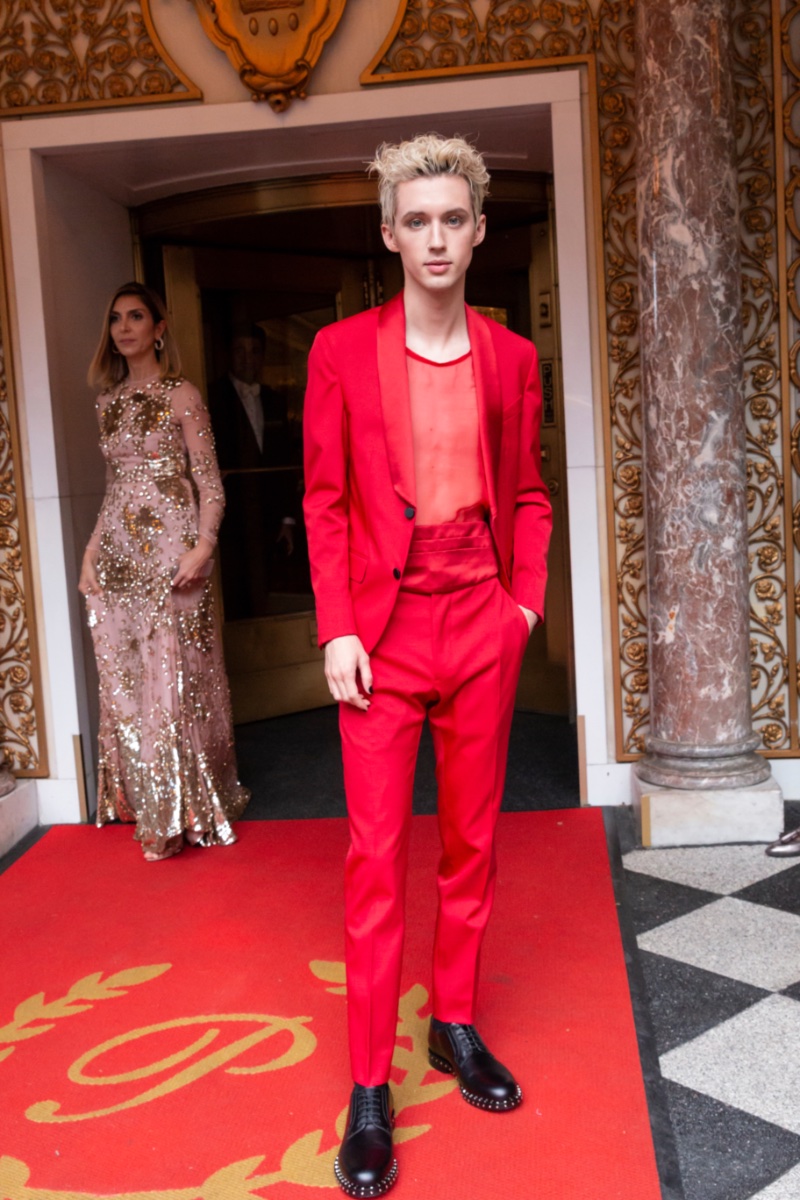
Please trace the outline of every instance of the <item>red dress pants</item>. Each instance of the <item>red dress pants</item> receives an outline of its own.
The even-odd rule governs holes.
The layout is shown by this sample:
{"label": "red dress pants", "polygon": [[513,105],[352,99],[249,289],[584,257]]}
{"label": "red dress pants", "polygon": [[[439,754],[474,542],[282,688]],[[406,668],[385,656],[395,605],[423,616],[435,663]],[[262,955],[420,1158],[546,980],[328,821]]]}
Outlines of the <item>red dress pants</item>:
{"label": "red dress pants", "polygon": [[416,528],[399,598],[386,630],[372,654],[373,692],[369,712],[341,704],[340,721],[351,842],[346,864],[345,886],[348,1023],[353,1080],[368,1087],[387,1082],[395,1043],[404,929],[405,887],[415,765],[423,722],[429,719],[435,751],[441,855],[438,871],[438,906],[433,965],[433,1014],[442,1021],[473,1022],[481,942],[492,907],[495,877],[494,833],[504,786],[508,742],[517,680],[528,633],[527,618],[500,584],[488,527],[481,521]]}

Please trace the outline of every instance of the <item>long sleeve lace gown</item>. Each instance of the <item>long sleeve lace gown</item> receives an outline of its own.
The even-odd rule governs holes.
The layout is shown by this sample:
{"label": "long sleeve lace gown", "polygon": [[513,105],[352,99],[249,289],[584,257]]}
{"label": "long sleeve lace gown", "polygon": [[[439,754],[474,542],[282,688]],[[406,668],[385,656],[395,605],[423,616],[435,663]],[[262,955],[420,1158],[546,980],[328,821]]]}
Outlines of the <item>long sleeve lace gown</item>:
{"label": "long sleeve lace gown", "polygon": [[[249,801],[249,792],[238,783],[228,685],[214,619],[211,583],[208,577],[189,589],[173,590],[171,583],[180,556],[203,536],[214,545],[224,509],[224,494],[217,466],[208,412],[196,388],[183,379],[156,379],[118,385],[97,398],[101,448],[108,466],[108,487],[90,546],[97,551],[97,577],[101,592],[86,598],[100,681],[100,706],[97,825],[115,819],[136,823],[135,837],[148,852],[161,853],[169,840],[188,830],[203,834],[202,844],[230,844],[236,840],[232,825]],[[198,505],[189,476],[197,487]]]}

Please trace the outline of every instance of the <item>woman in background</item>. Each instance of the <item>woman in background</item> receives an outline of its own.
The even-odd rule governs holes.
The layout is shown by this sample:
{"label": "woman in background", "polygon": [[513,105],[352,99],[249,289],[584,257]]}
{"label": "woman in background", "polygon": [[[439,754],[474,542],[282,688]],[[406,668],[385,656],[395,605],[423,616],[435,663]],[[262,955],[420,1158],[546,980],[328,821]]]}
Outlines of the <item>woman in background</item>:
{"label": "woman in background", "polygon": [[147,862],[159,861],[179,853],[185,842],[194,845],[232,844],[236,839],[231,823],[243,813],[250,793],[238,783],[228,686],[214,619],[210,573],[224,502],[208,412],[197,389],[180,375],[180,360],[161,297],[136,282],[118,288],[107,309],[100,341],[89,371],[89,383],[100,390],[96,404],[109,481],[98,521],[84,555],[78,588],[86,598],[100,681],[100,705],[97,824],[116,819],[133,822]]}

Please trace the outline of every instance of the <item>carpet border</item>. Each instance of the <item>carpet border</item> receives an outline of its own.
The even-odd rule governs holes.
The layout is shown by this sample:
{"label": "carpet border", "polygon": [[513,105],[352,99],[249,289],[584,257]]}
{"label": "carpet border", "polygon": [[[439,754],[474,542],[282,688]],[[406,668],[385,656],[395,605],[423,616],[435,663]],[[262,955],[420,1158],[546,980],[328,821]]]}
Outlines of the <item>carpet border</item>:
{"label": "carpet border", "polygon": [[49,825],[39,825],[27,833],[4,854],[0,858],[0,876],[40,840],[53,827]]}

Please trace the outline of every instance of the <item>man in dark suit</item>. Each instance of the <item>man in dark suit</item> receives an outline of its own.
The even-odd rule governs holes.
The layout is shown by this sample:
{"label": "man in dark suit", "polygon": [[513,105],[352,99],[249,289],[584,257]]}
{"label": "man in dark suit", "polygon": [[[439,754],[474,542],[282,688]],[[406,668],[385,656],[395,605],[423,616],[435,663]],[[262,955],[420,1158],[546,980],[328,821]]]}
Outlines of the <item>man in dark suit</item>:
{"label": "man in dark suit", "polygon": [[287,556],[293,553],[298,504],[295,473],[290,470],[293,460],[285,398],[261,383],[267,339],[259,325],[235,331],[230,343],[230,371],[210,388],[209,405],[219,465],[224,477],[227,515],[220,532],[220,553],[224,607],[226,620],[261,616],[269,613],[269,593],[275,590],[276,576]]}

